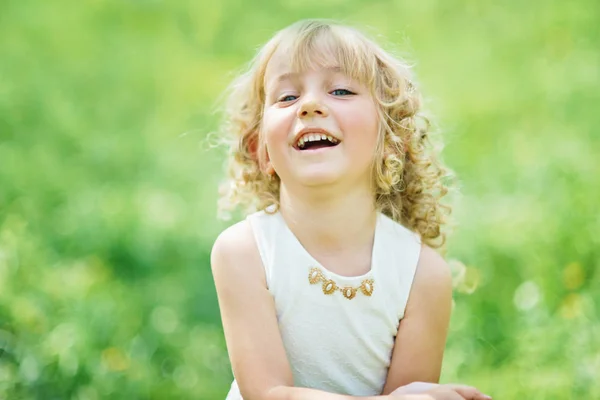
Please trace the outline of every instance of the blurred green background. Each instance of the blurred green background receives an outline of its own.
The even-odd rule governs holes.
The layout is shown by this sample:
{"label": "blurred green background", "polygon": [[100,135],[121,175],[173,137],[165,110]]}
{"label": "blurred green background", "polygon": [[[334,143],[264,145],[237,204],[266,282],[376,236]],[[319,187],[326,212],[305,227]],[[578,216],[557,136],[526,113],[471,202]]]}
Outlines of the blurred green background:
{"label": "blurred green background", "polygon": [[600,4],[597,0],[561,1],[370,1],[362,0],[246,1],[53,1],[3,0],[0,4],[0,399],[224,399],[231,377],[209,265],[211,243],[225,224],[216,220],[216,187],[223,177],[224,151],[210,149],[205,139],[218,125],[217,100],[228,82],[275,31],[303,17],[335,18],[357,24],[412,60],[427,101],[446,139],[444,161],[459,175],[462,195],[454,212],[458,228],[449,243],[449,255],[457,280],[455,307],[442,379],[472,384],[500,399],[600,399],[600,277],[596,270],[600,267],[600,138]]}

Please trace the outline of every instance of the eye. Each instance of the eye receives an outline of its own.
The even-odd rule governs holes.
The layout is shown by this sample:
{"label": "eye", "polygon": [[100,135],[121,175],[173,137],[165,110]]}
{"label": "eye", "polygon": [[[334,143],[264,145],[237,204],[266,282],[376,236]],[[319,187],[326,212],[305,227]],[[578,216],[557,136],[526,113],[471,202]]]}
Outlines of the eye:
{"label": "eye", "polygon": [[295,100],[297,97],[298,96],[290,95],[286,95],[278,100],[278,102],[287,102]]}
{"label": "eye", "polygon": [[335,89],[330,93],[336,96],[346,96],[356,94],[346,89]]}

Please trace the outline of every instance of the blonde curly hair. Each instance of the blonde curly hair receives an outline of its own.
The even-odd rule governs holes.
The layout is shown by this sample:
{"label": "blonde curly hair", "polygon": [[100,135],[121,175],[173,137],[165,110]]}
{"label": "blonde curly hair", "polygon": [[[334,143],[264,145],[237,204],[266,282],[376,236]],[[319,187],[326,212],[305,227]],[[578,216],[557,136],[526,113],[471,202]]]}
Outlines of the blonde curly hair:
{"label": "blonde curly hair", "polygon": [[280,31],[259,51],[246,70],[229,87],[224,122],[222,128],[229,152],[229,179],[222,185],[219,209],[222,216],[242,205],[247,213],[273,206],[278,210],[280,181],[279,177],[266,172],[266,147],[260,131],[265,98],[264,81],[266,67],[276,50],[284,49],[290,57],[291,68],[296,72],[314,68],[335,66],[347,75],[370,88],[380,116],[379,138],[372,168],[375,205],[379,211],[420,235],[424,243],[437,248],[444,244],[446,236],[442,229],[452,208],[440,202],[450,189],[444,179],[449,177],[449,171],[437,158],[437,151],[430,140],[430,123],[421,110],[421,99],[407,64],[394,57],[354,28],[326,20],[303,20]]}

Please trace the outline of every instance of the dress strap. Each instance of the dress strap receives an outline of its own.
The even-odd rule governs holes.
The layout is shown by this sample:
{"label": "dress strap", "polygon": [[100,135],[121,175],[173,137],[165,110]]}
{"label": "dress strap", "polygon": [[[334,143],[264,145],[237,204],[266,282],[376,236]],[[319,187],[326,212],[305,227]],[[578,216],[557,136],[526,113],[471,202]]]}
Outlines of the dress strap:
{"label": "dress strap", "polygon": [[250,215],[246,218],[250,223],[257,245],[265,273],[267,288],[271,288],[273,273],[273,265],[275,245],[278,233],[281,228],[278,218],[274,218],[269,214],[263,211],[259,211]]}
{"label": "dress strap", "polygon": [[374,262],[381,266],[380,276],[387,286],[389,283],[389,292],[394,294],[389,298],[396,306],[399,321],[403,318],[416,272],[417,267],[421,251],[421,240],[419,235],[386,216],[382,215],[383,220],[378,233],[381,239],[378,243],[378,247],[374,249]]}

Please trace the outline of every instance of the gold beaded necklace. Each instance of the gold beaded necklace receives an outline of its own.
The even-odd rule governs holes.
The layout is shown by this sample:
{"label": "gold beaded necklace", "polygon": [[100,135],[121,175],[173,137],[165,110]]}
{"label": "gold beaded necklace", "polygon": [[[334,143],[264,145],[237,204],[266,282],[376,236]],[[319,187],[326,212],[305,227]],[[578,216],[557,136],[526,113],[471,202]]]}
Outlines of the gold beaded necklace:
{"label": "gold beaded necklace", "polygon": [[350,300],[356,296],[358,289],[364,296],[371,296],[374,289],[374,279],[364,279],[358,287],[347,286],[341,287],[337,285],[335,281],[326,278],[321,270],[316,267],[312,267],[309,272],[308,279],[310,284],[317,284],[322,281],[322,290],[325,295],[331,295],[336,291],[340,291],[344,297]]}

